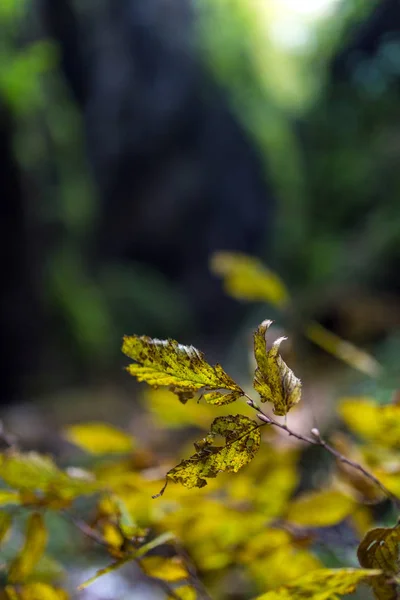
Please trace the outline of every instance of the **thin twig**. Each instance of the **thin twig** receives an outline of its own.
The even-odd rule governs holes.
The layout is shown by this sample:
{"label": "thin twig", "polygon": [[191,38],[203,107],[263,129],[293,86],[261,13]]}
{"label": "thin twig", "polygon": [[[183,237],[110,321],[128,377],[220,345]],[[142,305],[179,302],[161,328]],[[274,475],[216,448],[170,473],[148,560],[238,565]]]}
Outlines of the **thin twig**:
{"label": "thin twig", "polygon": [[323,448],[338,460],[363,474],[368,479],[374,483],[393,503],[400,510],[400,498],[393,493],[374,475],[360,464],[348,458],[331,446],[322,438],[318,429],[314,427],[311,431],[312,437],[307,436],[296,432],[291,429],[285,424],[279,422],[264,413],[256,403],[250,397],[246,395],[248,399],[246,403],[257,411],[257,416],[264,424],[276,427],[284,431],[290,436],[292,436],[299,440],[312,445],[319,446]]}

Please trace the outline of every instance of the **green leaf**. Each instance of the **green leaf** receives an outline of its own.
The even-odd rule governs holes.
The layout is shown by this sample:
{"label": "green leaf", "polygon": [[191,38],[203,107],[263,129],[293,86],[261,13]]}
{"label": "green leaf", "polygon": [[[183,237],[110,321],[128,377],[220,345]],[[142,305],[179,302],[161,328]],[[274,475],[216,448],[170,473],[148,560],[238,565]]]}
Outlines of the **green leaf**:
{"label": "green leaf", "polygon": [[289,294],[284,284],[278,276],[271,271],[256,258],[239,253],[235,253],[223,251],[214,254],[211,261],[211,268],[212,272],[223,278],[225,291],[229,295],[240,300],[259,301],[264,301],[281,308],[287,306],[289,299]]}
{"label": "green leaf", "polygon": [[376,578],[371,584],[375,593],[375,597],[379,600],[396,600],[398,597],[397,586],[393,579],[399,576],[400,570],[399,560],[400,528],[400,524],[392,528],[376,528],[367,532],[360,544],[358,548],[357,554],[360,565],[365,568],[374,569],[381,569],[382,575]]}
{"label": "green leaf", "polygon": [[282,416],[286,415],[290,408],[299,402],[301,398],[301,382],[283,360],[279,354],[280,343],[287,338],[282,337],[276,340],[273,344],[271,349],[267,352],[265,335],[268,329],[271,325],[273,321],[265,320],[258,328],[254,335],[254,352],[257,365],[255,372],[253,385],[255,389],[259,394],[262,402],[270,401],[273,405],[273,412],[277,415]]}
{"label": "green leaf", "polygon": [[24,582],[31,573],[43,554],[47,543],[48,533],[41,513],[32,513],[27,524],[25,542],[23,548],[11,564],[9,570],[8,577],[9,583],[19,583]]}
{"label": "green leaf", "polygon": [[318,569],[302,577],[290,584],[269,592],[258,597],[256,600],[337,600],[337,598],[344,595],[353,593],[361,582],[367,582],[380,574],[380,571],[373,570],[343,569]]}
{"label": "green leaf", "polygon": [[[242,415],[217,417],[212,423],[210,433],[202,440],[195,445],[196,453],[190,458],[182,462],[167,473],[166,483],[160,495],[164,492],[166,486],[169,481],[179,482],[187,488],[202,487],[207,484],[205,478],[214,478],[221,472],[236,472],[251,461],[259,449],[261,437],[258,423]],[[216,435],[225,437],[225,446],[213,446]]]}
{"label": "green leaf", "polygon": [[[214,392],[209,401],[218,404],[217,391],[224,390],[235,393],[228,401],[234,401],[243,394],[242,389],[230,378],[219,364],[212,366],[206,362],[202,353],[192,346],[184,346],[173,340],[159,340],[144,336],[124,336],[122,350],[128,356],[137,362],[132,364],[127,367],[127,371],[141,382],[145,382],[153,386],[167,386],[179,396],[180,400],[184,403],[199,391]],[[224,403],[224,396],[221,391],[222,400],[218,403]]]}
{"label": "green leaf", "polygon": [[98,455],[116,453],[127,453],[133,450],[134,445],[132,437],[120,430],[105,423],[97,422],[78,424],[70,426],[65,429],[65,435],[66,439],[91,454]]}
{"label": "green leaf", "polygon": [[305,527],[323,527],[335,525],[340,522],[352,513],[356,506],[354,499],[338,491],[332,490],[324,490],[322,491],[304,493],[293,501],[290,505],[286,519],[290,522]]}

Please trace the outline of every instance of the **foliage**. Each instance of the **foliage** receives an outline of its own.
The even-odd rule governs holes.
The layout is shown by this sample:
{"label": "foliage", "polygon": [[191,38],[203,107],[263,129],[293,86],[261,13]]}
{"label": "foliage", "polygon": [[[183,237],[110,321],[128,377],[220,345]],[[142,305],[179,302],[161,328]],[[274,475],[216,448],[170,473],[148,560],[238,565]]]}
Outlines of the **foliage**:
{"label": "foliage", "polygon": [[[0,543],[5,562],[3,598],[7,600],[62,600],[69,597],[68,581],[63,582],[63,570],[53,556],[51,541],[55,522],[67,523],[107,557],[106,564],[78,586],[81,591],[98,579],[131,564],[133,577],[141,577],[160,588],[168,598],[190,599],[229,596],[226,582],[239,572],[247,597],[269,600],[289,599],[334,600],[361,588],[364,597],[368,588],[378,600],[393,600],[399,596],[399,525],[374,527],[371,503],[381,506],[387,497],[397,511],[400,507],[400,461],[398,455],[398,395],[387,405],[368,398],[343,398],[338,411],[349,433],[336,432],[328,444],[315,426],[305,433],[289,425],[289,412],[295,422],[301,406],[302,384],[280,355],[282,336],[270,344],[272,320],[265,320],[253,333],[254,364],[253,389],[237,382],[218,364],[211,366],[195,347],[144,336],[124,336],[122,351],[134,362],[126,367],[127,372],[150,386],[143,398],[148,410],[171,432],[190,427],[202,432],[194,445],[195,452],[174,465],[144,448],[142,442],[110,424],[96,421],[71,425],[64,429],[64,437],[86,457],[84,466],[60,467],[51,457],[19,449],[14,438],[3,432],[4,451],[0,455]],[[289,295],[277,277],[249,258],[226,254],[219,262],[220,274],[228,277],[231,292],[249,299],[254,295],[272,302],[289,301]],[[335,461],[318,486],[305,486],[301,468],[304,444],[326,450]],[[332,560],[320,549],[329,546],[329,534],[336,528],[352,537],[352,553]],[[80,559],[88,553],[88,548],[74,545],[72,553]],[[170,457],[179,452],[172,441]],[[360,567],[356,568],[356,546]],[[231,277],[237,263],[236,279]],[[335,543],[330,549],[335,557]]]}

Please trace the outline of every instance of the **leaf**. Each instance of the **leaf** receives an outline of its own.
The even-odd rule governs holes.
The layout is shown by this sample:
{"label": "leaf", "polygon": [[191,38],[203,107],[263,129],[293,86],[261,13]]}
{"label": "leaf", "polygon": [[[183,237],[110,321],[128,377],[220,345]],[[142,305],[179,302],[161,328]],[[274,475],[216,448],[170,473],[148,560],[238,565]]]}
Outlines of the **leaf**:
{"label": "leaf", "polygon": [[11,564],[9,570],[8,577],[9,583],[19,583],[24,582],[31,573],[43,554],[47,543],[48,533],[41,513],[32,513],[29,518],[27,525],[25,542],[23,548]]}
{"label": "leaf", "polygon": [[301,382],[293,373],[285,363],[279,354],[280,343],[287,338],[282,337],[276,340],[273,344],[271,349],[267,352],[265,335],[268,329],[271,325],[273,321],[265,320],[258,328],[254,335],[254,351],[257,367],[255,372],[253,385],[255,389],[259,394],[262,402],[270,401],[273,405],[273,412],[277,415],[282,416],[286,415],[290,408],[299,402],[301,397]]}
{"label": "leaf", "polygon": [[175,556],[175,557],[170,558],[158,556],[152,556],[142,559],[140,562],[142,570],[150,577],[155,577],[171,583],[187,579],[189,576],[188,572],[181,558]]}
{"label": "leaf", "polygon": [[[25,453],[13,452],[0,455],[0,478],[11,487],[23,492],[21,503],[33,504],[37,499],[31,494],[42,493],[47,494],[40,504],[47,505],[53,500],[58,499],[71,500],[81,495],[90,495],[99,490],[100,486],[92,479],[91,475],[81,470],[75,472],[71,470],[69,474],[63,472],[55,465],[51,458],[33,452]],[[40,503],[40,497],[36,501]]]}
{"label": "leaf", "polygon": [[120,568],[129,562],[142,557],[153,549],[166,543],[175,537],[172,533],[169,532],[162,534],[149,542],[140,547],[137,551],[130,553],[111,564],[97,571],[94,576],[78,586],[78,590],[83,590],[93,583],[100,577],[116,570]]}
{"label": "leaf", "polygon": [[394,448],[400,448],[400,405],[395,404],[379,405],[373,399],[366,397],[342,398],[339,407],[339,413],[351,431],[357,435],[367,440],[372,441],[385,447]]}
{"label": "leaf", "polygon": [[268,302],[273,305],[281,308],[287,306],[289,299],[289,294],[284,284],[279,277],[265,266],[258,259],[239,253],[234,253],[222,251],[214,254],[211,260],[211,272],[224,278],[224,288],[228,295],[240,300],[261,301]]}
{"label": "leaf", "polygon": [[134,445],[132,437],[120,430],[105,423],[97,422],[73,425],[66,428],[65,433],[66,439],[91,454],[98,455],[116,453],[127,453],[133,450]]}
{"label": "leaf", "polygon": [[6,537],[10,529],[12,522],[12,518],[10,514],[3,511],[1,511],[0,514],[0,546],[1,548],[1,543]]}
{"label": "leaf", "polygon": [[6,586],[6,592],[11,600],[68,600],[69,597],[66,591],[58,588],[56,588],[44,583],[35,582],[33,583],[29,583],[22,586],[18,586],[18,589],[13,586]]}
{"label": "leaf", "polygon": [[354,499],[338,491],[332,490],[325,490],[321,491],[304,493],[292,502],[287,513],[286,520],[297,525],[307,527],[325,527],[337,524],[350,515],[356,506]]}
{"label": "leaf", "polygon": [[168,596],[168,600],[169,599],[173,600],[174,598],[178,598],[181,600],[196,600],[198,596],[196,590],[192,587],[188,585],[185,585],[178,588],[179,589],[174,589],[174,596]]}
{"label": "leaf", "polygon": [[[218,473],[225,471],[230,472],[236,472],[251,461],[259,449],[261,437],[258,423],[242,415],[217,417],[212,423],[210,433],[202,440],[195,445],[196,453],[190,458],[182,462],[167,473],[166,486],[169,480],[180,483],[188,488],[202,487],[208,484],[204,478],[211,478],[216,477]],[[225,446],[214,446],[213,442],[216,435],[224,436],[225,440]],[[164,491],[164,487],[160,494]]]}
{"label": "leaf", "polygon": [[[206,362],[202,353],[192,346],[184,346],[173,340],[159,340],[144,336],[124,336],[122,351],[139,364],[130,364],[126,370],[141,382],[145,382],[153,386],[168,386],[180,399],[183,404],[200,390],[217,392],[219,390],[226,390],[236,393],[228,401],[234,401],[244,393],[241,389],[225,372],[218,363],[213,367]],[[210,400],[214,403],[219,402],[215,393]],[[220,403],[225,403],[222,398]]]}
{"label": "leaf", "polygon": [[18,492],[11,490],[5,490],[1,489],[0,492],[0,506],[13,505],[19,505],[21,502],[20,495]]}
{"label": "leaf", "polygon": [[302,577],[290,584],[271,591],[256,598],[256,600],[301,600],[305,599],[316,600],[335,600],[340,596],[353,593],[361,582],[367,582],[380,574],[380,571],[372,570],[350,569],[318,569]]}
{"label": "leaf", "polygon": [[383,574],[377,578],[371,583],[377,600],[395,600],[398,598],[397,587],[393,579],[398,576],[400,572],[399,555],[400,533],[400,526],[399,524],[392,528],[378,528],[370,530],[364,537],[358,548],[357,554],[360,565],[365,568],[374,569],[380,569]]}

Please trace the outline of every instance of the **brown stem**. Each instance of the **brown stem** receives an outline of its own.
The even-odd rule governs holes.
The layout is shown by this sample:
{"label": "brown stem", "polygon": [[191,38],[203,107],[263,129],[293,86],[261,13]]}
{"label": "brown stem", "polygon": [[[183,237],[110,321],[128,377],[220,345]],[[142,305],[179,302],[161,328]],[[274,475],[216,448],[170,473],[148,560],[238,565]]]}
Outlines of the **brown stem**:
{"label": "brown stem", "polygon": [[257,416],[264,424],[268,424],[278,428],[284,431],[290,436],[292,436],[299,440],[309,444],[319,446],[323,448],[338,460],[358,471],[371,481],[392,501],[396,508],[400,509],[400,498],[393,493],[375,476],[360,464],[348,458],[327,443],[321,436],[317,428],[313,428],[311,431],[313,437],[303,435],[292,430],[285,424],[280,423],[271,417],[265,414],[255,402],[246,395],[248,399],[247,404],[257,411]]}

